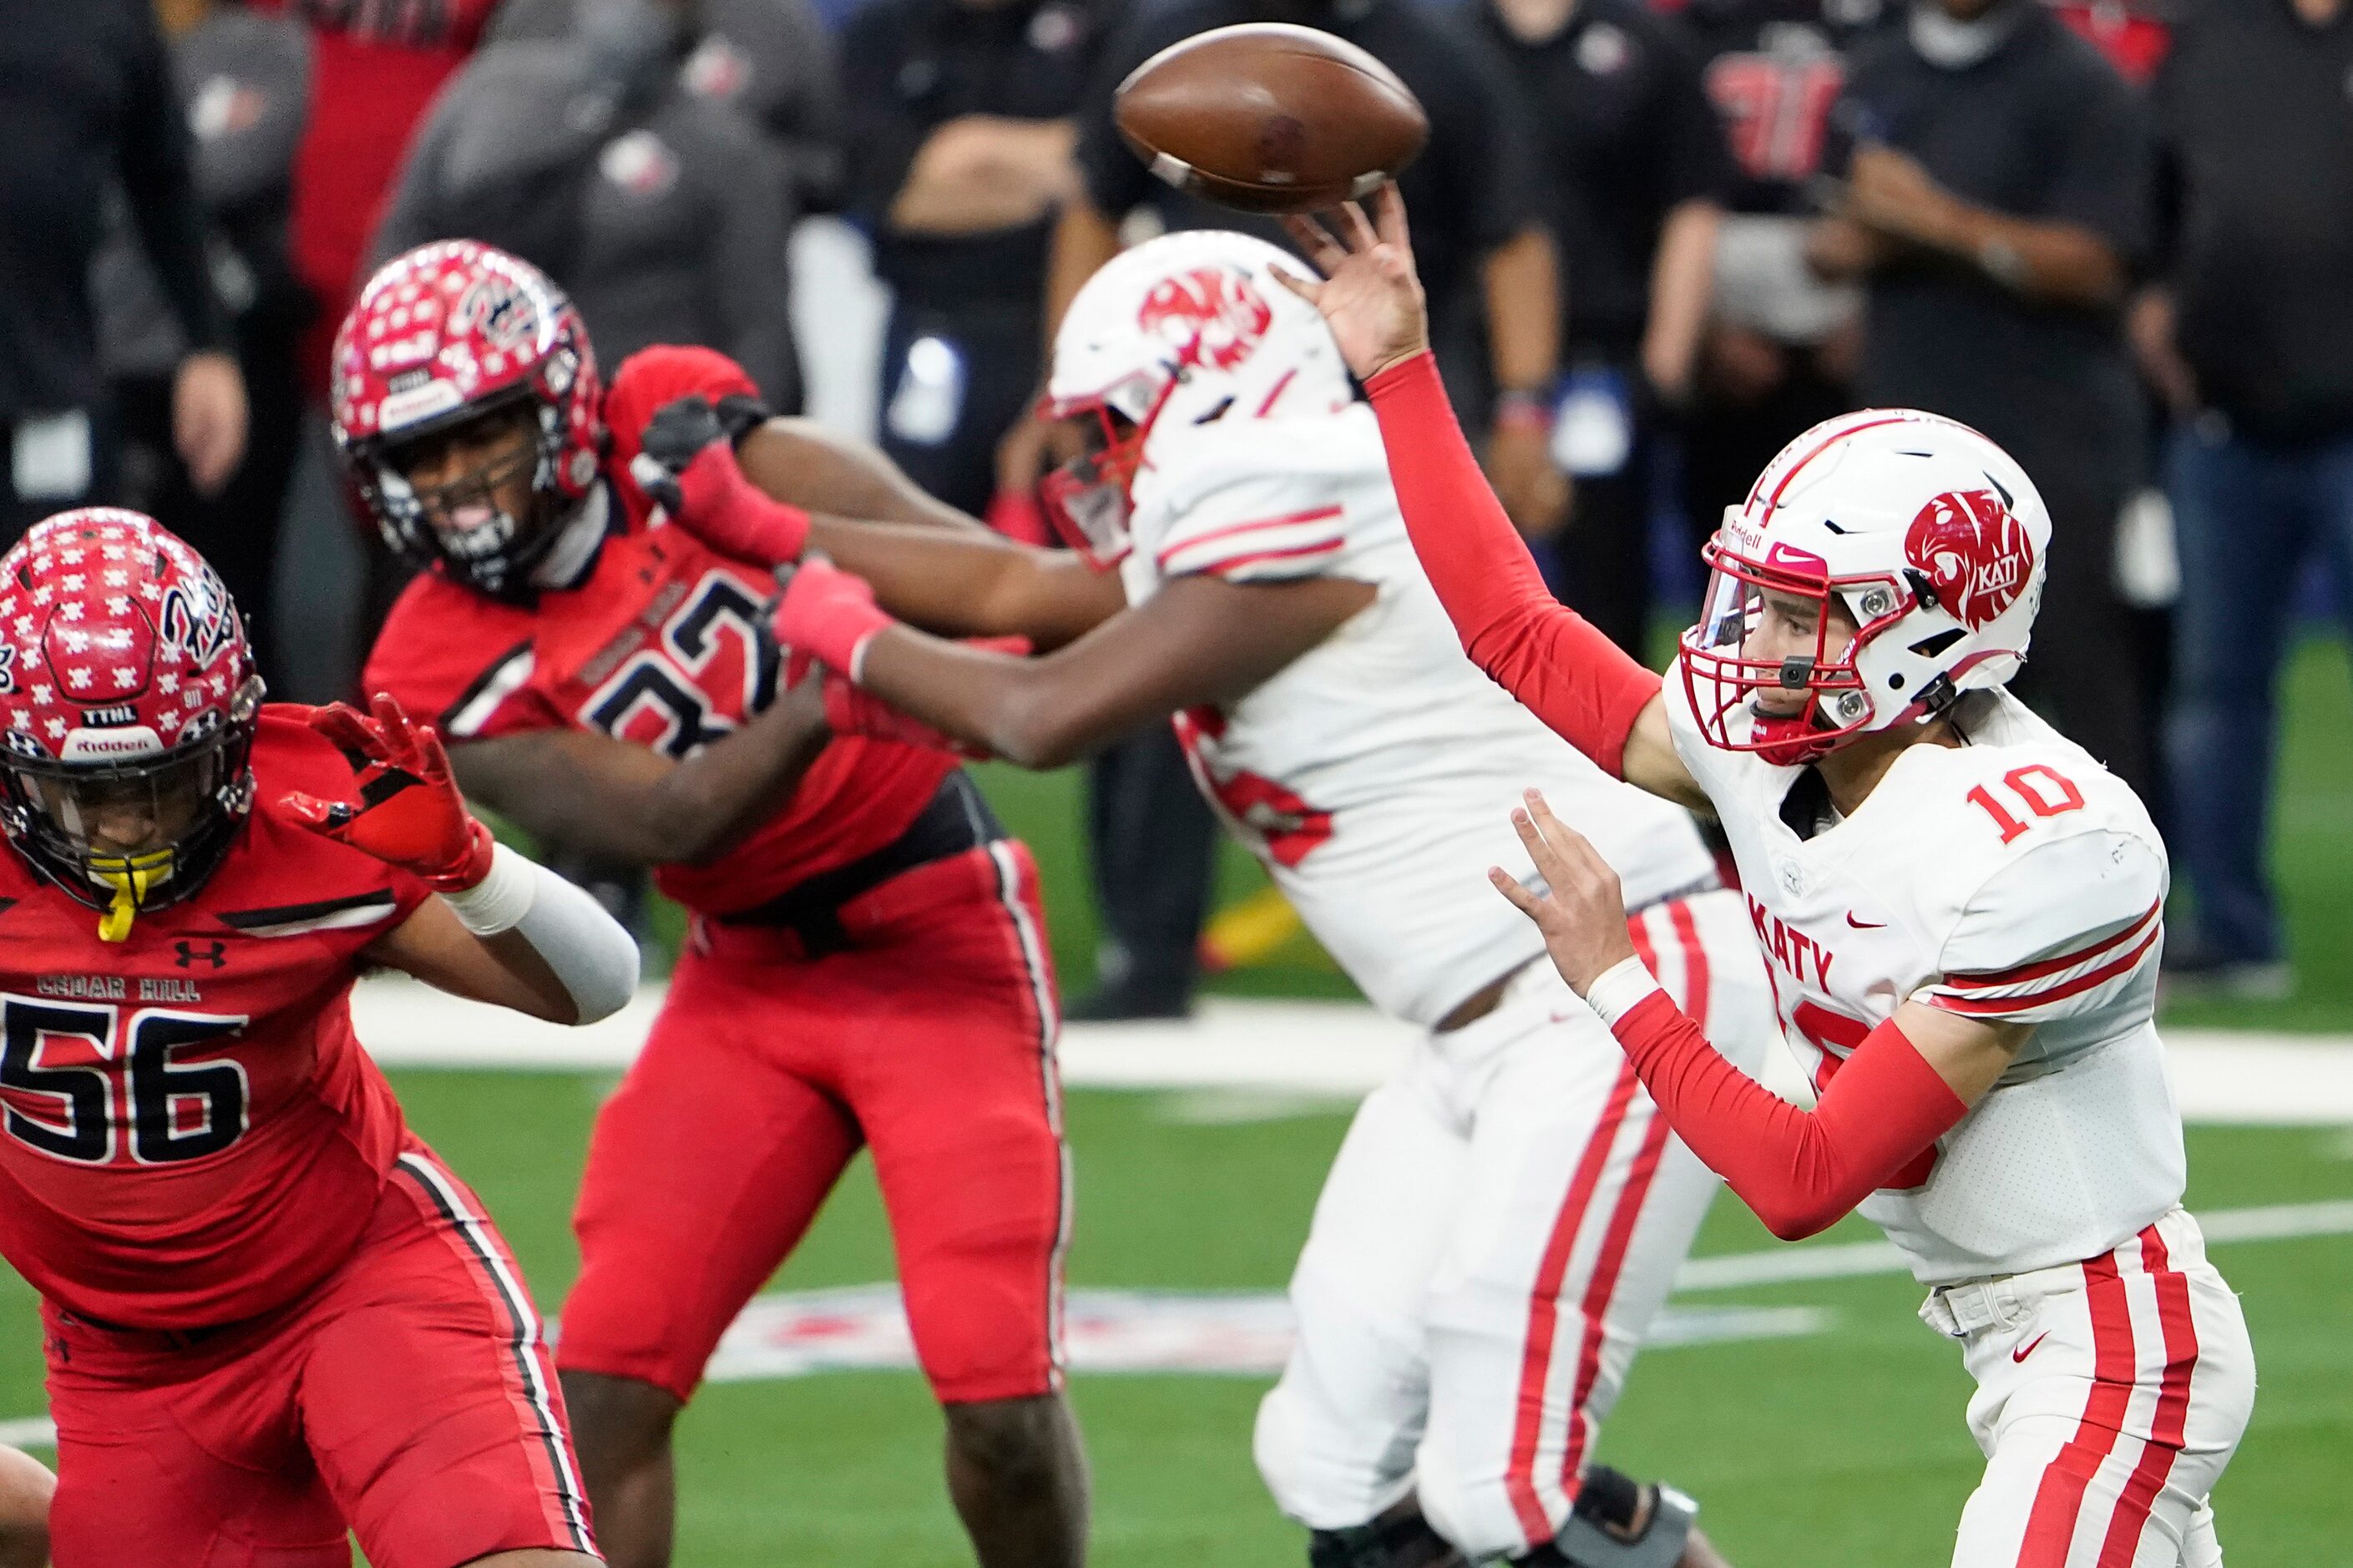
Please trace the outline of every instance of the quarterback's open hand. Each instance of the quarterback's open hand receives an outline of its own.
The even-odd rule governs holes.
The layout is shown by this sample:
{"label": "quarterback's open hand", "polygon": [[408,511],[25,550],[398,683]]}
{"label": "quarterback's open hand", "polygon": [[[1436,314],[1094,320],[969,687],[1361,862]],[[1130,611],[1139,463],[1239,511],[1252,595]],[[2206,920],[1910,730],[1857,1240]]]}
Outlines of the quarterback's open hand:
{"label": "quarterback's open hand", "polygon": [[1528,790],[1525,807],[1513,811],[1513,823],[1547,890],[1539,893],[1521,885],[1500,868],[1490,867],[1489,879],[1510,901],[1539,927],[1556,969],[1578,996],[1585,996],[1592,982],[1622,960],[1635,955],[1618,876],[1588,840],[1554,816],[1539,791]]}
{"label": "quarterback's open hand", "polygon": [[797,561],[807,542],[810,525],[807,512],[765,495],[744,472],[735,456],[734,440],[765,414],[753,400],[736,395],[714,404],[699,393],[667,403],[655,413],[643,434],[640,451],[630,462],[630,475],[642,491],[661,507],[668,519],[719,552],[766,569]]}
{"label": "quarterback's open hand", "polygon": [[1327,321],[1348,367],[1361,382],[1428,349],[1429,336],[1426,299],[1414,265],[1403,202],[1393,183],[1375,194],[1376,226],[1357,203],[1350,202],[1329,216],[1339,236],[1316,218],[1294,215],[1284,217],[1285,229],[1325,279],[1322,283],[1304,282],[1278,267],[1275,277],[1289,289],[1314,305]]}
{"label": "quarterback's open hand", "polygon": [[281,804],[304,827],[414,873],[438,892],[459,892],[478,885],[490,872],[494,847],[490,830],[469,812],[454,782],[446,752],[431,726],[414,724],[390,695],[377,693],[370,715],[340,702],[311,711],[310,726],[343,752],[353,770],[355,800],[327,800],[298,792],[281,796]]}

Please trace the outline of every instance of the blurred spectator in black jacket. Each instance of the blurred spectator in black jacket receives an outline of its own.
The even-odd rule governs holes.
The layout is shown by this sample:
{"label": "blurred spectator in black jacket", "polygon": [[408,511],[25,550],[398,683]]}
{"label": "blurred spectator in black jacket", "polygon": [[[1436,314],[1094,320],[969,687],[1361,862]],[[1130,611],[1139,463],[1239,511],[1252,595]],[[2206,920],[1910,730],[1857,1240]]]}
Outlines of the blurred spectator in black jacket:
{"label": "blurred spectator in black jacket", "polygon": [[1653,441],[1664,412],[1687,401],[1708,305],[1721,201],[1734,178],[1721,128],[1703,89],[1698,55],[1678,25],[1634,0],[1483,0],[1477,16],[1517,80],[1535,136],[1535,178],[1567,283],[1561,389],[1548,414],[1552,459],[1571,479],[1569,522],[1550,542],[1556,592],[1630,653],[1641,656],[1651,602],[1650,537]]}
{"label": "blurred spectator in black jacket", "polygon": [[290,270],[286,247],[293,158],[308,108],[310,50],[307,30],[287,17],[221,3],[172,41],[174,76],[193,134],[195,180],[211,226],[207,253],[216,294],[232,314],[235,348],[251,405],[246,458],[222,489],[208,495],[198,486],[173,440],[173,370],[188,351],[187,341],[136,237],[127,197],[111,192],[110,237],[92,271],[100,357],[114,401],[121,437],[121,499],[189,539],[219,571],[248,618],[260,669],[274,685],[283,677],[271,591],[289,476],[298,449],[302,402],[296,352],[314,306]]}
{"label": "blurred spectator in black jacket", "polygon": [[688,5],[674,0],[579,0],[574,33],[557,40],[488,46],[448,86],[414,140],[372,248],[377,262],[429,239],[465,237],[499,246],[540,266],[568,291],[586,320],[608,369],[651,342],[701,343],[735,358],[778,412],[798,411],[802,384],[789,321],[786,247],[790,220],[786,176],[773,150],[743,116],[681,86],[679,69],[694,44]]}
{"label": "blurred spectator in black jacket", "polygon": [[977,516],[988,508],[996,484],[996,442],[1022,415],[1041,377],[1045,326],[1040,285],[1056,215],[1077,188],[1072,117],[1103,41],[1098,14],[1070,0],[871,0],[851,17],[844,39],[851,110],[851,208],[873,237],[875,274],[893,291],[877,399],[884,448],[928,491]]}
{"label": "blurred spectator in black jacket", "polygon": [[2335,566],[2340,605],[2353,631],[2353,0],[2211,0],[2187,12],[2156,85],[2166,191],[2178,235],[2154,309],[2142,316],[2144,350],[2179,417],[2168,473],[2182,571],[2174,643],[2178,692],[2168,741],[2175,814],[2168,832],[2196,909],[2165,954],[2169,977],[2204,981],[2237,994],[2280,995],[2292,983],[2267,862],[2279,668],[2290,635],[2301,569],[2317,554]]}
{"label": "blurred spectator in black jacket", "polygon": [[1853,144],[1841,202],[1810,234],[1810,256],[1825,272],[1866,279],[1864,339],[1854,396],[1864,405],[1928,408],[1978,428],[2009,450],[2032,477],[2053,519],[2048,588],[2020,694],[2048,708],[2060,727],[2144,794],[2151,785],[2151,742],[2126,607],[2113,582],[2118,518],[2145,472],[2145,407],[2120,324],[2122,293],[2150,246],[2152,166],[2145,105],[2105,60],[2036,0],[1915,0],[1902,26],[1857,48],[1836,117]]}
{"label": "blurred spectator in black jacket", "polygon": [[1736,170],[1717,235],[1713,305],[1682,447],[1683,510],[1698,540],[1714,533],[1726,507],[1740,503],[1757,475],[1785,444],[1810,426],[1846,410],[1860,331],[1861,291],[1853,283],[1825,281],[1805,263],[1804,250],[1832,108],[1843,86],[1845,51],[1888,20],[1880,0],[1692,0],[1680,15],[1705,56],[1704,84],[1725,126]]}
{"label": "blurred spectator in black jacket", "polygon": [[[692,42],[681,66],[680,83],[699,96],[731,106],[752,120],[779,153],[792,184],[792,199],[801,211],[831,210],[842,198],[845,170],[843,71],[823,21],[806,0],[691,0],[688,15]],[[555,40],[573,34],[581,0],[503,0],[491,23],[491,42]]]}
{"label": "blurred spectator in black jacket", "polygon": [[119,187],[185,346],[170,376],[173,441],[200,489],[216,492],[241,461],[248,423],[245,393],[206,258],[206,219],[190,169],[189,135],[159,25],[146,0],[78,0],[72,4],[12,7],[0,37],[0,121],[11,142],[0,167],[0,543],[47,514],[112,495],[116,487],[113,443],[100,437],[105,411],[89,275],[103,237],[106,193]]}

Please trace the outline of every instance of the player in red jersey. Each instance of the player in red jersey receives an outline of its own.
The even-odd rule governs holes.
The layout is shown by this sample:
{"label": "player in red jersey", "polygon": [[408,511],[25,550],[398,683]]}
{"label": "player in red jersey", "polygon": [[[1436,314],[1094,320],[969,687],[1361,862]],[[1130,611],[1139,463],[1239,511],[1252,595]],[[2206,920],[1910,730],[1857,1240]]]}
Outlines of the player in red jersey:
{"label": "player in red jersey", "polygon": [[674,1485],[669,1436],[723,1329],[792,1248],[855,1151],[869,1146],[891,1219],[917,1355],[946,1412],[949,1489],[987,1568],[1060,1568],[1083,1558],[1087,1485],[1078,1432],[1062,1394],[1057,1322],[1067,1210],[1055,1066],[1056,1012],[1032,867],[942,746],[907,743],[915,728],[839,682],[787,683],[763,614],[774,580],[665,526],[663,511],[729,500],[640,464],[658,411],[723,421],[752,479],[780,499],[830,512],[906,521],[951,518],[877,456],[765,415],[740,369],[704,349],[650,348],[601,385],[584,324],[553,283],[526,262],[462,240],[419,247],[378,271],[343,326],[334,366],[335,434],[389,542],[424,568],[390,616],[366,671],[368,684],[439,719],[460,781],[472,796],[566,846],[646,865],[694,917],[661,1019],[595,1130],[575,1220],[584,1268],[565,1308],[558,1359],[606,1550],[621,1568],[668,1563]]}
{"label": "player in red jersey", "polygon": [[565,1023],[601,1017],[624,1003],[637,982],[636,947],[592,900],[491,839],[461,803],[437,741],[385,702],[374,713],[265,706],[240,618],[215,573],[179,540],[138,513],[91,508],[48,519],[0,559],[0,1251],[41,1296],[60,1478],[50,1512],[57,1560],[74,1568],[214,1563],[349,1564],[348,1529],[380,1568],[595,1562],[589,1522],[538,1325],[512,1259],[470,1194],[406,1128],[390,1089],[353,1037],[347,997],[363,966],[397,967],[454,993]]}

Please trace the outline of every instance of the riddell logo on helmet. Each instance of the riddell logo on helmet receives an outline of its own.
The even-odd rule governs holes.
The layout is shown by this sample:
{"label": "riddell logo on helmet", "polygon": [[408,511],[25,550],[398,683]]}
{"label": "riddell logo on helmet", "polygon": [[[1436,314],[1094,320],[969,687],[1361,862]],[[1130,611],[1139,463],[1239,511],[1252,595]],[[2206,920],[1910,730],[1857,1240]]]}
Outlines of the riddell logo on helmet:
{"label": "riddell logo on helmet", "polygon": [[100,731],[76,730],[67,737],[59,754],[61,761],[71,762],[136,758],[154,755],[166,750],[152,728],[142,726]]}
{"label": "riddell logo on helmet", "polygon": [[1272,321],[1272,310],[1248,276],[1225,268],[1201,267],[1161,279],[1146,296],[1137,316],[1140,329],[1180,344],[1190,343],[1189,361],[1220,371],[1231,370],[1247,359],[1263,338]]}
{"label": "riddell logo on helmet", "polygon": [[2025,590],[2033,568],[2033,548],[2023,526],[1997,496],[1986,489],[1940,494],[1924,506],[1909,526],[1905,544],[1906,561],[1927,579],[1940,605],[1972,630],[1979,630],[2009,610]]}

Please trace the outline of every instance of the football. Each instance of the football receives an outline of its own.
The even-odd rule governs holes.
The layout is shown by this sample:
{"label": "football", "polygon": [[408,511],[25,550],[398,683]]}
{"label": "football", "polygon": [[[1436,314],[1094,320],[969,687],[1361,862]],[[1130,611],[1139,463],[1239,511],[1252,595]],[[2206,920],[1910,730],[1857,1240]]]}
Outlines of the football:
{"label": "football", "polygon": [[1248,24],[1210,30],[1171,45],[1140,65],[1117,89],[1113,111],[1119,133],[1157,175],[1177,188],[1237,210],[1262,214],[1314,211],[1368,195],[1411,163],[1428,138],[1429,121],[1421,104],[1395,73],[1362,48],[1319,29],[1283,24]]}

